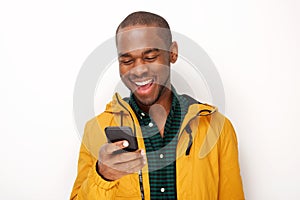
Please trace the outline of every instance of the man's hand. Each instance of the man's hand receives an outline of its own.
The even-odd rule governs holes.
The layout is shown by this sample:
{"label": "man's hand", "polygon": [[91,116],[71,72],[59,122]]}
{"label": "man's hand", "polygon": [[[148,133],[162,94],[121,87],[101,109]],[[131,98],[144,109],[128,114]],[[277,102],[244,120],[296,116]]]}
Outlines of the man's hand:
{"label": "man's hand", "polygon": [[128,146],[128,142],[126,141],[120,141],[113,143],[109,143],[105,144],[100,148],[98,160],[97,170],[105,179],[112,180],[116,180],[126,175],[137,172],[143,168],[146,163],[146,158],[144,150],[138,150],[134,152],[114,153],[115,151],[123,149]]}

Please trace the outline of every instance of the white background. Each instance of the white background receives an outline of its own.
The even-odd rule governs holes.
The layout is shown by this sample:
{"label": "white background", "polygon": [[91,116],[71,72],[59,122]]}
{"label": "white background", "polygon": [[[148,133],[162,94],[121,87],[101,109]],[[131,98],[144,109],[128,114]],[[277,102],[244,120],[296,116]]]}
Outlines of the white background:
{"label": "white background", "polygon": [[73,92],[76,78],[83,62],[94,49],[107,39],[113,36],[116,27],[120,21],[132,11],[143,10],[155,12],[165,17],[174,31],[184,34],[196,42],[206,51],[217,67],[224,85],[226,97],[226,114],[235,126],[239,142],[241,172],[246,198],[255,200],[300,199],[299,185],[300,181],[299,112],[299,77],[300,27],[300,9],[298,0],[275,0],[183,1],[115,1],[64,1],[60,0],[44,1],[20,1],[13,0],[0,2],[0,125],[0,153],[0,199],[8,200],[13,199],[68,199],[76,173],[80,138],[73,121]]}

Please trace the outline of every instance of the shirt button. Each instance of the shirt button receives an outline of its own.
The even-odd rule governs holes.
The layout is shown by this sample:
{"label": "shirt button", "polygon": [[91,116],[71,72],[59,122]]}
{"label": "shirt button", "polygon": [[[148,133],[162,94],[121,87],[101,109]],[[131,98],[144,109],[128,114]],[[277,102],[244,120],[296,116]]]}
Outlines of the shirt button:
{"label": "shirt button", "polygon": [[154,126],[153,125],[153,123],[151,122],[147,125],[150,127]]}
{"label": "shirt button", "polygon": [[161,154],[158,156],[162,159],[164,156],[165,155]]}
{"label": "shirt button", "polygon": [[165,192],[165,188],[161,188],[160,190],[162,193]]}
{"label": "shirt button", "polygon": [[141,115],[144,116],[146,115],[142,112]]}

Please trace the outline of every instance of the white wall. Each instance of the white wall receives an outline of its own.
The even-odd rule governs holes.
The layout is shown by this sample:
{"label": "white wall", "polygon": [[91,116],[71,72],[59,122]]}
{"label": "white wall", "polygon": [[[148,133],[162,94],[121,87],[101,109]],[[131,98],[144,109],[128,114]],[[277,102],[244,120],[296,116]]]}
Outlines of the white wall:
{"label": "white wall", "polygon": [[299,184],[300,152],[298,123],[300,107],[296,104],[300,101],[299,78],[300,27],[299,1],[295,0],[270,1],[266,0],[196,1],[119,1],[115,0],[103,1],[28,1],[13,0],[0,3],[0,117],[1,122],[0,129],[1,138],[0,143],[0,199],[50,199],[68,199],[75,178],[80,140],[73,119],[73,92],[76,78],[83,62],[94,49],[107,39],[113,36],[117,24],[131,11],[144,10],[155,12],[165,17],[169,22],[174,31],[184,34],[199,44],[207,53],[215,64],[222,78],[226,96],[226,115],[232,120],[237,132],[239,143],[241,172],[247,199],[255,200],[300,199]]}

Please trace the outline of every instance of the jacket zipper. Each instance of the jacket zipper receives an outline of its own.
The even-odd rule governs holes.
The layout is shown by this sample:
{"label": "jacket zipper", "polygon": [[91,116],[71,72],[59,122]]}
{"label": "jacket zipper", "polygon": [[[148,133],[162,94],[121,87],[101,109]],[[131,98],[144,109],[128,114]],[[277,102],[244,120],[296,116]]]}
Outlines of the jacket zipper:
{"label": "jacket zipper", "polygon": [[[144,190],[143,183],[142,170],[140,170],[138,174],[139,176],[140,191],[141,193],[141,199],[144,200]],[[129,114],[132,120],[134,129],[134,135],[136,138],[136,128],[135,123],[133,117],[131,113],[120,101],[120,100],[116,94],[116,98],[118,102]],[[122,114],[123,116],[123,113]]]}

